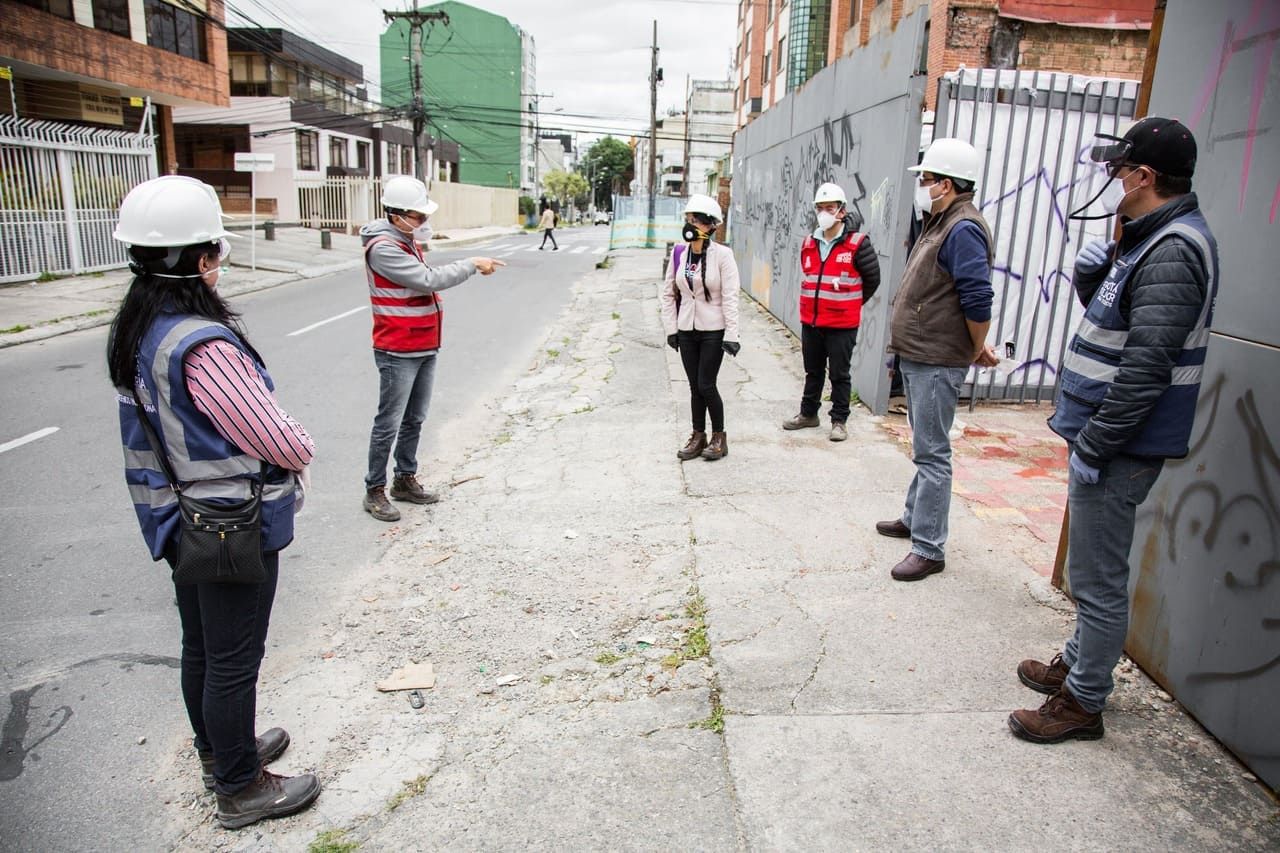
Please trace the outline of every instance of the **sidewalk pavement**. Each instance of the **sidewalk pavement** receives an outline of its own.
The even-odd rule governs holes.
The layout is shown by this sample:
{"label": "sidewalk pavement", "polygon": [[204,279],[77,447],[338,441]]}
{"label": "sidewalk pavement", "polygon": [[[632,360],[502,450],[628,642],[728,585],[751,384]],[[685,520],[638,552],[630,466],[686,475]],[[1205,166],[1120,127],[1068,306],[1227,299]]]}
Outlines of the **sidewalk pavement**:
{"label": "sidewalk pavement", "polygon": [[[333,601],[333,618],[308,632],[275,626],[259,694],[260,727],[284,725],[294,737],[276,772],[316,769],[326,786],[313,810],[233,835],[193,817],[211,812],[187,738],[174,738],[172,767],[156,781],[184,846],[207,849],[300,850],[317,841],[376,849],[1003,850],[1275,849],[1280,840],[1280,808],[1231,756],[1133,666],[1122,663],[1104,740],[1038,747],[1013,738],[1005,723],[1009,710],[1040,704],[1013,672],[1021,657],[1053,655],[1067,634],[1072,607],[1021,553],[1039,546],[1033,516],[983,516],[984,502],[955,498],[947,571],[917,584],[894,583],[888,573],[906,545],[874,534],[873,523],[896,516],[913,467],[884,420],[855,408],[845,444],[827,442],[825,429],[782,432],[779,421],[795,412],[802,378],[793,336],[751,303],[743,308],[742,355],[726,361],[719,383],[726,400],[730,454],[718,463],[674,460],[688,432],[687,385],[675,354],[664,346],[656,299],[660,252],[627,250],[584,279],[529,369],[472,434],[469,451],[423,470],[446,494],[434,507],[407,506],[400,525],[380,527],[361,512],[353,491],[349,519],[301,519],[278,595],[325,594]],[[339,523],[383,532],[389,548],[373,566],[354,568],[345,588],[319,591],[306,587],[306,526]],[[971,436],[957,446],[976,471],[1031,468],[998,450],[1029,429],[1005,409],[981,409],[967,417]],[[430,663],[437,679],[416,711],[404,692],[378,693],[373,684],[410,662]],[[1056,455],[1027,453],[1040,467],[1062,464]]]}
{"label": "sidewalk pavement", "polygon": [[[52,281],[0,285],[0,348],[40,340],[81,329],[109,323],[133,277],[127,269],[60,278]],[[266,241],[260,232],[256,240],[256,271],[251,271],[251,250],[247,232],[233,230],[241,239],[232,239],[231,271],[218,288],[228,298],[305,278],[311,278],[360,267],[363,263],[360,237],[331,231],[332,249],[322,250],[320,231],[296,227],[282,227],[275,230],[276,240]],[[488,226],[469,229],[453,229],[432,239],[431,247],[439,251],[521,232],[517,226]]]}

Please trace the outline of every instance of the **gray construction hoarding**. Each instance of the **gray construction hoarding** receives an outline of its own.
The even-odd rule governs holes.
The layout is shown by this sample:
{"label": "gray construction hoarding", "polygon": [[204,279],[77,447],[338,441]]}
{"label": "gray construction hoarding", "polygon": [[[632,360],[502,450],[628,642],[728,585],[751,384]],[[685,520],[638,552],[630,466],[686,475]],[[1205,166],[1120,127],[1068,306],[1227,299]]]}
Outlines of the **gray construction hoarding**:
{"label": "gray construction hoarding", "polygon": [[889,301],[903,272],[912,211],[911,176],[904,170],[917,161],[924,78],[916,75],[926,6],[850,56],[826,67],[799,89],[745,127],[735,136],[731,218],[732,244],[746,290],[798,334],[799,252],[801,241],[814,230],[813,194],[821,183],[832,180],[843,187],[880,257],[882,288],[865,306],[853,367],[853,388],[876,413],[886,411],[890,383],[885,361]]}
{"label": "gray construction hoarding", "polygon": [[1132,559],[1132,613],[1129,652],[1207,727],[1273,788],[1280,787],[1280,396],[1272,383],[1280,380],[1280,306],[1277,289],[1280,263],[1280,61],[1276,54],[1280,4],[1270,0],[1169,0],[1148,113],[1179,118],[1193,130],[1200,148],[1193,187],[1220,246],[1221,282],[1190,456],[1168,464],[1141,511]]}

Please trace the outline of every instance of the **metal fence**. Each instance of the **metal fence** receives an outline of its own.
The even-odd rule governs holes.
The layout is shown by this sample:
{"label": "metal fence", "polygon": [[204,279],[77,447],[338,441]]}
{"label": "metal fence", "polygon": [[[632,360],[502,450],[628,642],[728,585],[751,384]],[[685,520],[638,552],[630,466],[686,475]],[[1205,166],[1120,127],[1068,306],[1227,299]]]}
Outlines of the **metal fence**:
{"label": "metal fence", "polygon": [[297,181],[300,222],[311,228],[337,230],[350,234],[380,213],[381,209],[380,199],[383,179],[374,177],[336,177],[315,181]]}
{"label": "metal fence", "polygon": [[1081,310],[1070,283],[1075,254],[1092,238],[1111,234],[1113,219],[1079,222],[1067,218],[1074,202],[1091,197],[1107,181],[1104,168],[1088,160],[1095,133],[1116,134],[1134,114],[1139,85],[1135,81],[1074,76],[1069,74],[980,69],[955,72],[940,80],[933,138],[956,137],[970,141],[985,157],[978,189],[979,206],[995,237],[993,335],[998,350],[1009,344],[1020,366],[1003,380],[995,370],[971,371],[968,383],[971,407],[980,398],[1015,399],[1019,401],[1053,399],[1062,357]]}
{"label": "metal fence", "polygon": [[156,176],[154,145],[150,134],[82,127],[58,122],[0,117],[0,283],[27,280],[46,274],[76,274],[124,266],[127,261],[124,246],[112,238],[120,203],[132,186]]}

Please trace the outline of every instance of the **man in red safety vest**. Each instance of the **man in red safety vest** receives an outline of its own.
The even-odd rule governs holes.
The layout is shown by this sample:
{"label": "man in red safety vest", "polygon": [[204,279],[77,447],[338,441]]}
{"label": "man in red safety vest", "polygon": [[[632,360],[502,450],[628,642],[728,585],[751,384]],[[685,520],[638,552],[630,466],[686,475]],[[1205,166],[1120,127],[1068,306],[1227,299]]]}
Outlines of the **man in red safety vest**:
{"label": "man in red safety vest", "polygon": [[441,345],[442,307],[439,292],[462,283],[478,272],[488,276],[505,262],[478,256],[437,268],[426,267],[420,246],[430,238],[429,216],[438,208],[422,182],[406,175],[387,180],[381,200],[387,215],[360,228],[372,308],[374,357],[380,376],[379,404],[370,439],[363,508],[379,521],[398,521],[401,513],[389,502],[385,488],[387,463],[394,443],[394,474],[389,497],[420,504],[436,503],[438,494],[425,490],[416,478],[418,441],[430,402],[437,352]]}
{"label": "man in red safety vest", "polygon": [[872,297],[880,283],[878,257],[867,235],[856,229],[856,224],[848,214],[846,197],[842,188],[835,183],[824,183],[815,192],[814,203],[819,227],[802,244],[800,252],[801,275],[799,305],[803,362],[806,377],[799,413],[782,424],[787,431],[818,426],[822,392],[828,370],[831,378],[830,441],[843,441],[848,437],[845,424],[849,415],[852,389],[850,367],[864,302]]}

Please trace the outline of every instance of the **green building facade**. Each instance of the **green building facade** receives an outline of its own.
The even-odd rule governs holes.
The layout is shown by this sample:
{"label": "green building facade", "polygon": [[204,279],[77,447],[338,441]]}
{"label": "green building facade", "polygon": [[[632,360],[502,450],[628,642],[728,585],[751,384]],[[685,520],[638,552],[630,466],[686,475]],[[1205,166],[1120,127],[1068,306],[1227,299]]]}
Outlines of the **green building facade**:
{"label": "green building facade", "polygon": [[[522,92],[534,92],[532,38],[505,18],[466,4],[450,1],[419,7],[420,11],[447,13],[450,23],[437,22],[424,29],[422,75],[429,133],[459,145],[458,180],[468,184],[524,189],[532,140],[532,117],[522,112]],[[410,25],[402,19],[392,22],[380,38],[382,101],[390,107],[412,103]]]}

